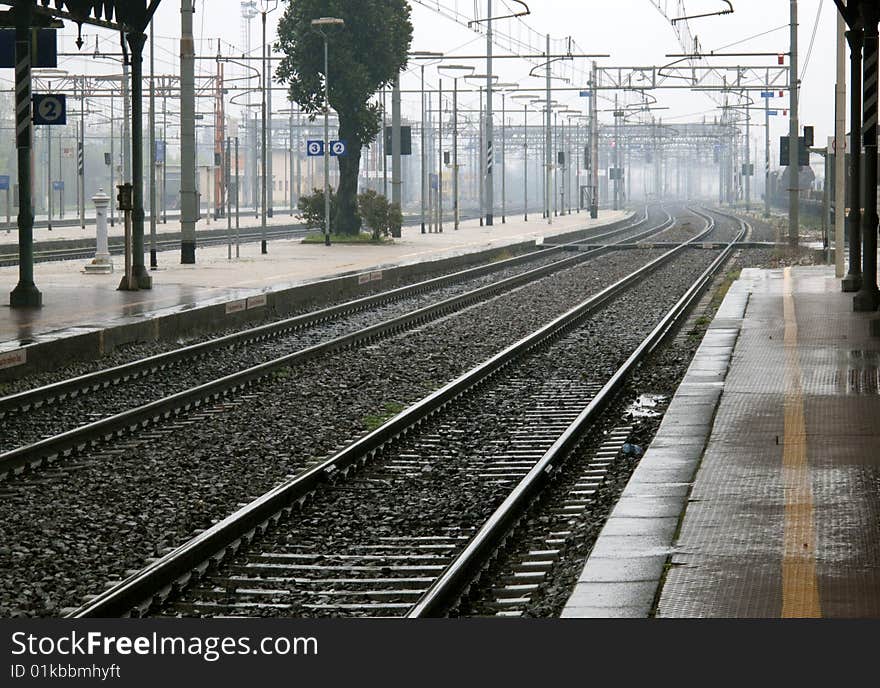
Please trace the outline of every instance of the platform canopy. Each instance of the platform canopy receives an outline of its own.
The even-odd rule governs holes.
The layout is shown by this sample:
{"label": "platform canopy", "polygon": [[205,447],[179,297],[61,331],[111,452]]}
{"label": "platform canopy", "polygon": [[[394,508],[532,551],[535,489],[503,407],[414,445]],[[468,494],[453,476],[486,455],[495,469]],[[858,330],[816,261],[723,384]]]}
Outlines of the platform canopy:
{"label": "platform canopy", "polygon": [[14,7],[24,4],[30,4],[35,14],[69,20],[79,24],[90,24],[128,33],[144,33],[161,0],[7,0],[1,4]]}

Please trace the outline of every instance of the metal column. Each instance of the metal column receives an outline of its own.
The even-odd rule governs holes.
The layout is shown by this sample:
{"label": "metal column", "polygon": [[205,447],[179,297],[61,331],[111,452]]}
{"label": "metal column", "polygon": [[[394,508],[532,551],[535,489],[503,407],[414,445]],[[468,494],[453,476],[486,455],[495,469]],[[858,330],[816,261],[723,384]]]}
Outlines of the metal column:
{"label": "metal column", "polygon": [[790,0],[790,32],[791,36],[790,75],[790,116],[789,139],[790,162],[789,169],[789,245],[798,246],[799,226],[799,152],[798,93],[799,83],[798,79],[797,0]]}
{"label": "metal column", "polygon": [[494,179],[493,175],[494,159],[493,101],[493,48],[492,43],[493,39],[492,22],[492,0],[487,0],[487,62],[486,107],[485,172],[485,226],[494,226]]}
{"label": "metal column", "polygon": [[198,217],[198,207],[196,187],[195,112],[195,79],[194,75],[195,55],[193,28],[194,0],[181,0],[181,100],[180,104],[181,148],[181,178],[180,182],[181,206],[181,264],[194,264],[196,249],[196,224]]}
{"label": "metal column", "polygon": [[19,2],[12,10],[15,18],[15,64],[16,141],[18,165],[19,203],[18,225],[19,239],[19,282],[10,295],[10,307],[15,308],[42,307],[42,294],[35,286],[33,268],[33,228],[34,220],[31,195],[32,176],[33,134],[31,84],[32,3]]}
{"label": "metal column", "polygon": [[849,245],[849,264],[847,276],[842,280],[842,291],[847,292],[856,292],[860,290],[862,282],[861,221],[861,168],[862,114],[862,50],[865,36],[861,27],[846,32],[851,54],[851,104],[849,180],[847,197],[850,211],[846,219]]}
{"label": "metal column", "polygon": [[864,31],[863,139],[865,164],[864,185],[865,192],[862,228],[863,253],[862,258],[862,286],[853,299],[853,307],[855,311],[866,311],[875,310],[880,302],[880,293],[877,286],[877,235],[878,221],[877,198],[878,162],[878,13],[880,9],[874,3],[861,3]]}

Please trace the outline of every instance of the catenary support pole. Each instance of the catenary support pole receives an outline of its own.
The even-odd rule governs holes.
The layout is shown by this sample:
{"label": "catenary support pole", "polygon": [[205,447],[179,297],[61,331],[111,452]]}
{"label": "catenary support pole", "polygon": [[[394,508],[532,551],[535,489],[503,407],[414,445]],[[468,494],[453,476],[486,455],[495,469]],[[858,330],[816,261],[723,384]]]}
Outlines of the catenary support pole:
{"label": "catenary support pole", "polygon": [[485,226],[494,226],[494,139],[493,114],[493,57],[492,0],[487,0],[487,65],[486,90],[485,151]]}
{"label": "catenary support pole", "polygon": [[799,100],[798,59],[798,45],[797,0],[790,0],[790,103],[789,148],[790,153],[789,168],[789,232],[788,241],[790,246],[797,246],[799,239],[799,158],[800,160],[798,109]]}
{"label": "catenary support pole", "polygon": [[392,190],[391,201],[400,205],[402,197],[401,190],[402,185],[401,168],[401,104],[400,77],[399,74],[395,77],[392,87],[392,151]]}
{"label": "catenary support pole", "polygon": [[196,186],[195,113],[195,52],[193,30],[194,0],[181,0],[181,19],[182,29],[180,46],[181,62],[180,129],[181,143],[181,177],[180,182],[181,206],[181,264],[194,264],[196,260],[196,224],[198,217],[198,206]]}
{"label": "catenary support pole", "polygon": [[590,107],[591,112],[590,121],[591,132],[590,137],[590,160],[591,198],[590,215],[592,219],[598,219],[599,191],[598,171],[599,161],[599,139],[598,116],[598,83],[597,64],[593,62],[592,69]]}
{"label": "catenary support pole", "polygon": [[155,62],[155,38],[154,21],[150,22],[150,67],[149,118],[149,169],[150,219],[150,268],[153,270],[157,269],[157,204],[156,169],[156,137]]}
{"label": "catenary support pole", "polygon": [[544,210],[548,225],[552,225],[552,198],[553,194],[552,163],[552,151],[551,82],[550,35],[546,34],[546,56],[547,61],[545,79],[545,142],[544,161],[545,169],[544,173],[545,187]]}

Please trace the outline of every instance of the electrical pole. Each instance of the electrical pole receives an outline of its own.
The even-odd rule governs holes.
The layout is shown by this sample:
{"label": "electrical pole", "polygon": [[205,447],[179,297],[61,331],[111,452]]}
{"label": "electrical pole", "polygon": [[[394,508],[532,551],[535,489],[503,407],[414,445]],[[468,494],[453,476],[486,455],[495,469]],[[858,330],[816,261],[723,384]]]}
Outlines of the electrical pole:
{"label": "electrical pole", "polygon": [[155,60],[154,23],[151,19],[150,30],[150,82],[149,105],[150,112],[149,127],[149,137],[150,159],[149,165],[150,175],[149,181],[150,187],[149,191],[150,195],[150,268],[153,270],[157,269],[157,241],[156,230],[157,216],[156,161],[156,132],[155,127],[156,123],[155,100]]}
{"label": "electrical pole", "polygon": [[392,152],[392,203],[401,204],[401,104],[400,79],[398,74],[395,78],[392,87],[392,130],[391,134]]}
{"label": "electrical pole", "polygon": [[492,42],[493,38],[492,23],[492,0],[487,0],[487,60],[486,113],[486,175],[485,179],[486,189],[485,195],[486,205],[486,226],[494,226],[494,179],[493,175],[494,159],[493,97],[493,49]]}
{"label": "electrical pole", "polygon": [[764,196],[764,218],[770,218],[770,195],[769,190],[770,168],[770,141],[769,98],[765,98],[765,173]]}
{"label": "electrical pole", "polygon": [[[264,10],[261,14],[262,24],[262,76],[261,80],[262,102],[262,139],[261,143],[262,163],[261,207],[261,254],[267,254],[267,216],[268,186],[271,173],[268,167],[267,152],[267,97],[266,93],[268,76],[267,72],[266,19],[267,14]],[[326,137],[326,125],[325,127],[325,148],[330,144]],[[325,39],[325,65],[326,63],[326,43]],[[325,194],[329,192],[325,189]]]}
{"label": "electrical pole", "polygon": [[599,161],[598,108],[597,104],[598,96],[598,84],[597,80],[598,76],[596,62],[593,62],[592,69],[590,108],[591,112],[590,123],[591,128],[590,141],[591,170],[590,174],[591,178],[591,204],[590,213],[591,219],[598,219],[598,196],[599,192],[598,171]]}
{"label": "electrical pole", "polygon": [[457,88],[458,78],[454,78],[453,101],[453,144],[452,158],[453,168],[452,172],[453,176],[453,216],[454,230],[458,230],[460,226],[459,203],[459,181],[458,158],[458,90]]}
{"label": "electrical pole", "polygon": [[181,17],[182,21],[181,44],[181,101],[180,105],[181,167],[181,264],[194,264],[196,249],[196,224],[198,216],[196,181],[195,118],[195,54],[193,30],[194,0],[181,0]]}
{"label": "electrical pole", "polygon": [[550,52],[550,34],[546,35],[546,56],[547,60],[546,69],[546,85],[545,89],[546,93],[545,142],[545,197],[544,201],[546,217],[549,225],[552,225],[552,207],[551,198],[553,194],[553,182],[551,169],[552,163],[552,137],[551,128],[552,124],[551,111],[551,75]]}
{"label": "electrical pole", "polygon": [[799,226],[799,174],[800,156],[798,110],[798,47],[797,0],[790,0],[790,32],[791,36],[790,75],[790,116],[789,139],[789,244],[793,247],[798,246]]}

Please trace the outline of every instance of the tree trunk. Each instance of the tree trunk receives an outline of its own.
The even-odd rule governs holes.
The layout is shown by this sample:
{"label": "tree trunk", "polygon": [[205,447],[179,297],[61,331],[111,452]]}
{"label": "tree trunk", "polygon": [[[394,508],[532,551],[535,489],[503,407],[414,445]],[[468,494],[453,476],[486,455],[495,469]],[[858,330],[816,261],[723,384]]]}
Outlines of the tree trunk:
{"label": "tree trunk", "polygon": [[359,172],[362,146],[347,125],[347,118],[340,114],[339,138],[347,143],[347,156],[337,157],[340,174],[340,179],[337,192],[338,208],[334,224],[334,231],[341,234],[357,235],[361,227],[361,219],[358,213],[357,199]]}

